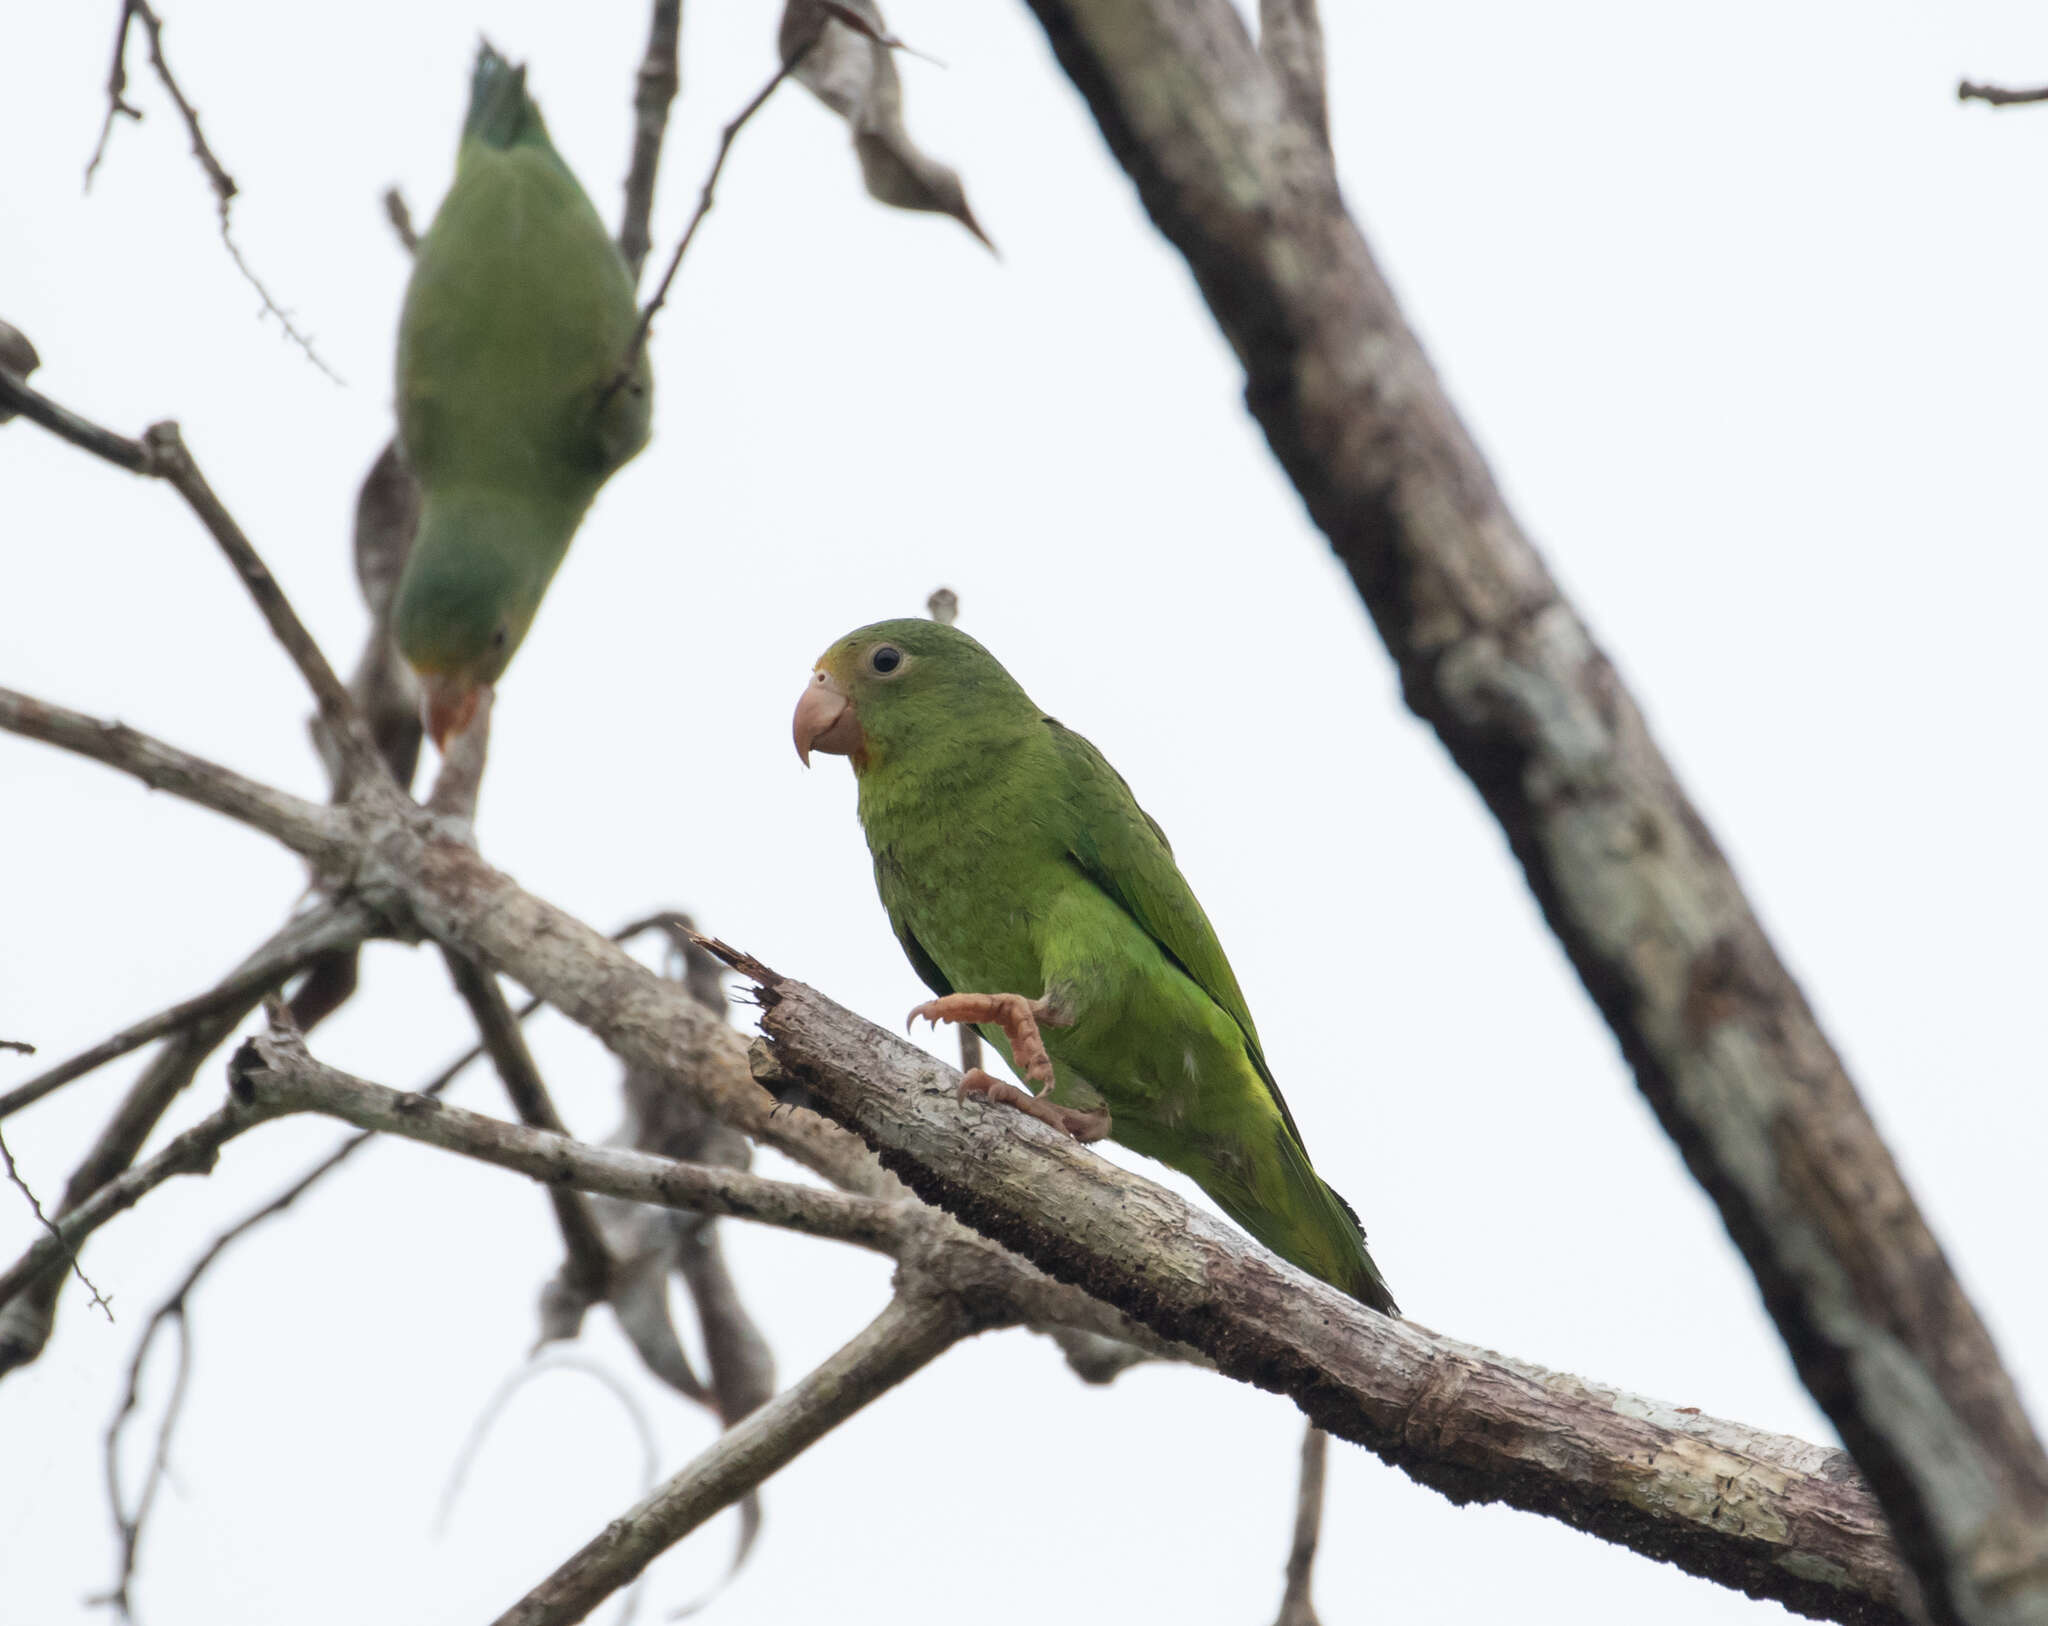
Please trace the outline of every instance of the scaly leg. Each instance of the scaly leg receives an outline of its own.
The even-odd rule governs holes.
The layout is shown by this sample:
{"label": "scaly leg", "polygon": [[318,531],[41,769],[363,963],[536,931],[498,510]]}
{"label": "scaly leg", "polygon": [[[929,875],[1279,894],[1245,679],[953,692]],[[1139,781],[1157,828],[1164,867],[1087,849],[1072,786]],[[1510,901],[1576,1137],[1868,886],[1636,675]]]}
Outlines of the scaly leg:
{"label": "scaly leg", "polygon": [[1085,1112],[1061,1106],[995,1078],[980,1068],[974,1068],[964,1075],[957,1091],[959,1098],[979,1097],[999,1105],[1009,1106],[1041,1121],[1083,1143],[1106,1138],[1112,1117],[1106,1108]]}
{"label": "scaly leg", "polygon": [[959,1024],[992,1023],[1001,1027],[1009,1038],[1016,1066],[1027,1078],[1049,1090],[1054,1082],[1053,1067],[1039,1031],[1040,1024],[1061,1025],[1048,999],[1029,1000],[1018,994],[953,993],[926,1002],[914,1008],[906,1019],[906,1032],[920,1017],[935,1024],[943,1021]]}
{"label": "scaly leg", "polygon": [[992,1023],[1002,1027],[1010,1041],[1014,1061],[1027,1078],[1043,1087],[1036,1097],[975,1067],[965,1074],[957,1092],[961,1100],[977,1097],[1019,1110],[1084,1143],[1102,1139],[1108,1134],[1111,1120],[1108,1110],[1082,1111],[1054,1104],[1046,1098],[1054,1084],[1054,1068],[1039,1031],[1040,1025],[1063,1025],[1050,999],[1028,1000],[1017,994],[954,993],[924,1003],[911,1011],[906,1027],[921,1017],[931,1022]]}

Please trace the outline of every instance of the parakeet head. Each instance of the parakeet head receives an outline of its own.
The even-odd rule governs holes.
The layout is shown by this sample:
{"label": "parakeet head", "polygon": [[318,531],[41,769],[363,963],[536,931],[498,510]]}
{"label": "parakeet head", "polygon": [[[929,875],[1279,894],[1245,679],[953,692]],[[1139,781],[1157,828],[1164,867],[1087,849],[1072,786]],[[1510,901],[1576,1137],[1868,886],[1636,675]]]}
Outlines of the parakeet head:
{"label": "parakeet head", "polygon": [[934,620],[906,619],[869,624],[839,640],[820,657],[796,709],[792,731],[799,756],[807,765],[812,751],[848,755],[856,772],[974,733],[976,723],[1003,716],[1036,716],[1028,697],[993,656],[968,635]]}
{"label": "parakeet head", "polygon": [[492,500],[438,501],[430,497],[422,514],[418,536],[400,580],[393,615],[393,633],[400,652],[421,678],[423,723],[439,747],[473,718],[482,688],[497,681],[524,639],[571,530],[527,504]]}

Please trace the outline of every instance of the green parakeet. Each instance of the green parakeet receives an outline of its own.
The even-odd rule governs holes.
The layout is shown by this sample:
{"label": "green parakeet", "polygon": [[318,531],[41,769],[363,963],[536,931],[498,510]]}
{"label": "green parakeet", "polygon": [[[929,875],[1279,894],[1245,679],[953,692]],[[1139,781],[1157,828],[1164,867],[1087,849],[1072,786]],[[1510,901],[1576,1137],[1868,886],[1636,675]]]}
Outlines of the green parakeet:
{"label": "green parakeet", "polygon": [[427,724],[438,745],[469,722],[482,686],[496,682],[517,650],[578,525],[606,479],[641,449],[649,439],[652,383],[644,348],[627,380],[613,388],[638,322],[633,283],[601,219],[550,141],[539,110],[526,92],[525,75],[485,43],[479,50],[453,184],[418,249],[400,323],[396,382],[400,446],[424,494],[418,534],[400,584],[393,623],[399,650],[422,677]]}
{"label": "green parakeet", "polygon": [[1316,1174],[1268,1065],[1239,984],[1164,835],[1090,742],[1045,715],[1001,665],[968,635],[934,621],[898,620],[867,626],[835,643],[818,662],[793,719],[797,751],[847,754],[857,777],[859,814],[890,923],[919,977],[939,996],[911,1014],[975,1025],[1042,1094],[1030,1095],[974,1069],[960,1091],[1014,1106],[1086,1141],[1107,1135],[1190,1176],[1235,1220],[1278,1254],[1378,1310],[1397,1313],[1353,1212]]}

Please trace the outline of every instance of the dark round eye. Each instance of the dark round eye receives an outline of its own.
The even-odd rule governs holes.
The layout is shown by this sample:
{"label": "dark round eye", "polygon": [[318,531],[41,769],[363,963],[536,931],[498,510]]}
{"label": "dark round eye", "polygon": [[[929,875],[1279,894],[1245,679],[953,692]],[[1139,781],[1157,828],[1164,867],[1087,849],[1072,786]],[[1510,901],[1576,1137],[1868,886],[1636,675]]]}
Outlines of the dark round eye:
{"label": "dark round eye", "polygon": [[873,650],[868,658],[871,669],[879,675],[888,675],[900,667],[903,661],[902,652],[892,645],[884,644]]}
{"label": "dark round eye", "polygon": [[493,649],[503,649],[507,644],[509,637],[509,629],[501,624],[493,633],[491,643]]}

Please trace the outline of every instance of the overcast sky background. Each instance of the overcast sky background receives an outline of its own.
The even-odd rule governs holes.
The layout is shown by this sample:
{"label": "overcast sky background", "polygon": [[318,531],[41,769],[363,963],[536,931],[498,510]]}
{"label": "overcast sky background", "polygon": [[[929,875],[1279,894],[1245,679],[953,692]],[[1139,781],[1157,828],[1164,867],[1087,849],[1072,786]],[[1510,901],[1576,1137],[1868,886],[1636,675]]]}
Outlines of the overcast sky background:
{"label": "overcast sky background", "polygon": [[[1655,1125],[1474,794],[1399,701],[1389,660],[1241,405],[1239,370],[1021,4],[893,0],[891,25],[950,66],[903,63],[912,131],[962,172],[1000,263],[951,222],[870,203],[841,126],[792,86],[746,131],[656,337],[656,440],[603,494],[502,690],[479,835],[488,858],[601,928],[667,903],[883,1023],[922,997],[876,903],[844,765],[795,763],[787,718],[813,657],[841,632],[956,587],[966,626],[1054,713],[1097,740],[1162,824],[1230,952],[1319,1168],[1354,1202],[1409,1313],[1460,1338],[1754,1424],[1828,1439],[1714,1214]],[[2038,1413],[2048,1379],[2042,1236],[2041,641],[2048,112],[1957,106],[1956,78],[2048,79],[2048,19],[2037,5],[1333,4],[1327,7],[1335,145],[1348,199],[1520,516],[1629,682],[1820,1013]],[[338,664],[361,644],[347,540],[356,484],[389,430],[390,352],[406,265],[377,208],[396,181],[424,222],[446,185],[477,31],[530,65],[554,138],[614,218],[645,6],[167,3],[167,50],[241,190],[238,241],[348,384],[335,388],[262,321],[214,235],[210,197],[137,44],[133,100],[91,197],[78,184],[100,120],[115,1],[0,10],[0,311],[41,347],[48,394],[126,433],[170,415]],[[149,1622],[485,1621],[638,1495],[639,1449],[617,1404],[583,1376],[538,1382],[499,1424],[445,1538],[430,1529],[443,1478],[480,1407],[532,1341],[534,1292],[558,1260],[545,1200],[527,1183],[434,1152],[384,1145],[230,1257],[193,1305],[197,1371],[137,1595]],[[1087,1390],[1045,1341],[1011,1332],[966,1345],[821,1444],[769,1487],[764,1541],[714,1620],[1265,1622],[1277,1605],[1299,1428],[1287,1403],[1191,1370],[1147,1369]],[[0,682],[122,720],[306,794],[322,794],[299,681],[176,498],[18,424],[0,431]],[[0,1055],[0,1086],[212,981],[273,927],[303,884],[297,863],[260,837],[49,749],[0,737],[0,1033],[39,1044],[34,1063]],[[113,1570],[98,1441],[146,1312],[207,1238],[337,1138],[298,1122],[266,1129],[96,1237],[86,1261],[120,1316],[111,1329],[71,1290],[43,1361],[0,1386],[0,1623],[79,1622]],[[1348,1444],[1336,1447],[1318,1591],[1326,1621],[1710,1621],[1778,1613],[1539,1518],[1453,1507]],[[869,1255],[732,1225],[728,1247],[790,1379],[880,1307],[887,1271]],[[773,68],[774,3],[693,4],[657,222],[667,252],[724,123]],[[316,1036],[323,1058],[398,1087],[426,1078],[468,1038],[435,958],[377,946],[359,999]],[[50,1200],[135,1064],[85,1080],[5,1126],[26,1171]],[[616,1066],[566,1022],[539,1020],[533,1037],[564,1114],[592,1137],[616,1121]],[[601,1313],[584,1344],[644,1394],[670,1472],[710,1437],[706,1418],[645,1381]],[[729,1519],[654,1571],[661,1613],[723,1565]],[[0,1189],[0,1254],[32,1238],[23,1204]],[[211,1065],[173,1122],[218,1104]],[[498,1111],[492,1079],[472,1074],[456,1098]]]}

